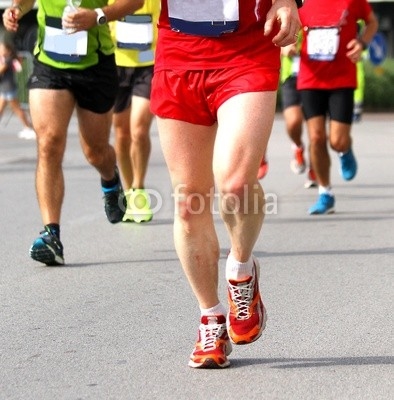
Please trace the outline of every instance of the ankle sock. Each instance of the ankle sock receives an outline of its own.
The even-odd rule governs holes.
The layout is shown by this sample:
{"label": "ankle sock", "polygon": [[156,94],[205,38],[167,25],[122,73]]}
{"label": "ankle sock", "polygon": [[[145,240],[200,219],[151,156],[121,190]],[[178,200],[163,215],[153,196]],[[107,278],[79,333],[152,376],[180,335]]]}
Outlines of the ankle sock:
{"label": "ankle sock", "polygon": [[104,192],[107,192],[117,190],[119,185],[119,177],[117,173],[115,171],[115,174],[114,178],[108,181],[105,180],[101,178],[101,185]]}
{"label": "ankle sock", "polygon": [[226,278],[228,281],[231,280],[239,281],[244,280],[253,275],[253,260],[252,255],[249,260],[243,263],[240,262],[235,259],[231,252],[230,253],[226,262]]}
{"label": "ankle sock", "polygon": [[295,150],[300,149],[304,150],[304,146],[302,142],[300,146],[298,146],[294,143],[292,143],[292,149]]}
{"label": "ankle sock", "polygon": [[351,150],[351,146],[347,151],[343,152],[340,152],[338,153],[340,157],[342,157],[348,154],[348,152],[349,154]]}
{"label": "ankle sock", "polygon": [[321,186],[319,185],[318,191],[319,195],[322,194],[328,194],[332,196],[333,195],[331,186]]}
{"label": "ankle sock", "polygon": [[206,309],[200,307],[201,315],[208,316],[221,315],[226,316],[227,312],[224,306],[220,303],[219,302],[216,306]]}

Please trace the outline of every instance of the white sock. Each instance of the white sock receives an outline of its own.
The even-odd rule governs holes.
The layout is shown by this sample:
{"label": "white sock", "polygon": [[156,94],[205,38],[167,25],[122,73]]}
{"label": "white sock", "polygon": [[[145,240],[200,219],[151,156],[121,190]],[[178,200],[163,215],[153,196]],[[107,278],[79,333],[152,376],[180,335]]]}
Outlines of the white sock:
{"label": "white sock", "polygon": [[294,143],[292,143],[292,148],[293,150],[300,149],[304,149],[304,146],[302,142],[300,146],[298,146]]}
{"label": "white sock", "polygon": [[328,194],[332,196],[333,195],[332,190],[333,189],[329,186],[325,186],[327,187],[321,186],[319,185],[318,191],[319,195],[322,194]]}
{"label": "white sock", "polygon": [[221,315],[226,316],[227,312],[227,311],[224,306],[220,303],[219,302],[216,306],[206,309],[200,307],[201,315],[208,316]]}
{"label": "white sock", "polygon": [[226,278],[229,282],[229,280],[241,281],[246,279],[251,276],[252,276],[253,272],[253,264],[254,266],[252,255],[247,262],[241,263],[235,259],[231,252],[230,253],[226,262]]}

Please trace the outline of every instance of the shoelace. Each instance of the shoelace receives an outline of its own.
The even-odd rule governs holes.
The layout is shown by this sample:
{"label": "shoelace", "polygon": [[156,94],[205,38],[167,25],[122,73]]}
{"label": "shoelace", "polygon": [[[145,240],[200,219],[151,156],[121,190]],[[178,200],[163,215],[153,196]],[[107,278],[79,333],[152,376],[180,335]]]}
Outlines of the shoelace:
{"label": "shoelace", "polygon": [[229,283],[229,288],[231,295],[233,301],[237,307],[238,310],[237,315],[237,319],[244,320],[250,318],[250,305],[253,299],[254,279],[253,279],[248,283],[241,284],[235,285]]}
{"label": "shoelace", "polygon": [[204,351],[209,350],[214,350],[216,347],[216,340],[221,337],[225,329],[225,324],[211,324],[207,325],[201,325],[200,328],[201,336],[201,340],[202,346]]}

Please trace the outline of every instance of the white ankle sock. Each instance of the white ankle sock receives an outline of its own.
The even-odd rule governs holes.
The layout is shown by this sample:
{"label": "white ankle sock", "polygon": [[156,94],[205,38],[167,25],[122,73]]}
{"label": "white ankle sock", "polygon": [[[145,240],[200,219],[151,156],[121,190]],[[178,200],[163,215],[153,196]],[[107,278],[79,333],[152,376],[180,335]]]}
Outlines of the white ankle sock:
{"label": "white ankle sock", "polygon": [[207,316],[220,315],[226,316],[227,312],[224,306],[220,303],[219,302],[216,306],[206,309],[200,307],[201,315]]}
{"label": "white ankle sock", "polygon": [[235,259],[231,252],[230,253],[226,262],[226,278],[228,281],[231,280],[240,281],[252,276],[253,272],[253,260],[252,255],[247,262],[241,263]]}
{"label": "white ankle sock", "polygon": [[319,186],[318,190],[319,194],[327,194],[332,195],[332,188],[329,186],[326,187],[322,186],[319,185]]}
{"label": "white ankle sock", "polygon": [[293,142],[291,146],[292,146],[293,151],[297,149],[304,149],[304,146],[302,142],[300,146],[298,146],[294,143]]}

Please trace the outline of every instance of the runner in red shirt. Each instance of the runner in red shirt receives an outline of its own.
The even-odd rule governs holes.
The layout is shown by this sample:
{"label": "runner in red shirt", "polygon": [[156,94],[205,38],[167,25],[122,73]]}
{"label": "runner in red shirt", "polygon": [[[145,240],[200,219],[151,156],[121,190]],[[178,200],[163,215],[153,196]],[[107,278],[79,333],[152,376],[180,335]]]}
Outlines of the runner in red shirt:
{"label": "runner in red shirt", "polygon": [[[257,171],[268,141],[274,118],[280,63],[279,47],[293,43],[300,26],[295,0],[188,0],[162,0],[162,13],[159,22],[159,33],[151,98],[151,109],[158,117],[158,126],[163,151],[170,173],[174,191],[175,209],[174,235],[177,253],[201,310],[201,318],[197,341],[188,365],[195,368],[221,368],[229,366],[227,356],[231,351],[231,343],[244,344],[257,340],[265,326],[265,310],[260,296],[258,283],[259,265],[252,252],[263,222],[264,193],[257,179]],[[220,197],[220,211],[228,232],[231,249],[226,265],[226,274],[230,312],[220,303],[218,291],[218,266],[220,251],[213,215],[218,207],[213,205],[215,184]]]}
{"label": "runner in red shirt", "polygon": [[[327,138],[332,149],[339,153],[342,177],[346,180],[353,179],[357,171],[357,163],[352,150],[351,127],[353,115],[354,90],[357,86],[356,69],[356,63],[360,58],[362,53],[377,31],[378,22],[370,6],[366,0],[335,0],[328,2],[324,0],[307,0],[299,13],[304,32],[301,53],[300,69],[297,81],[297,87],[301,92],[301,96],[304,114],[310,139],[312,165],[319,187],[319,196],[317,202],[309,208],[309,214],[324,214],[334,212],[335,199],[331,189],[330,176],[330,159],[327,142]],[[365,28],[358,37],[357,31],[357,23],[359,19],[365,21]],[[326,130],[326,122],[329,118],[328,130]]]}

